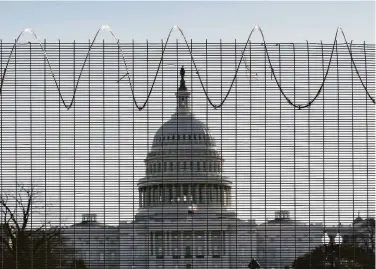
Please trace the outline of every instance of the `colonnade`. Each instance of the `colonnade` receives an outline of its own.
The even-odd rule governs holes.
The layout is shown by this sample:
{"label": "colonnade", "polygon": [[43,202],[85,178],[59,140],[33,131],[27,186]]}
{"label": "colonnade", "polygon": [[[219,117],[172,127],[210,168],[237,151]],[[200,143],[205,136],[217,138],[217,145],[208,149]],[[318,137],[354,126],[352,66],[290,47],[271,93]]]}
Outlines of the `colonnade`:
{"label": "colonnade", "polygon": [[150,232],[149,237],[149,255],[158,257],[167,256],[178,256],[182,258],[191,258],[195,256],[201,257],[208,256],[222,256],[226,254],[226,236],[225,231],[166,231],[162,232]]}
{"label": "colonnade", "polygon": [[231,203],[231,188],[228,186],[216,184],[159,184],[159,185],[140,187],[139,190],[139,207],[145,207],[163,204],[185,203],[190,204],[221,204],[228,207]]}
{"label": "colonnade", "polygon": [[192,161],[164,161],[158,160],[153,162],[149,161],[147,165],[147,174],[151,174],[165,172],[170,172],[177,171],[184,172],[188,171],[197,172],[217,172],[217,173],[222,171],[222,165],[220,161],[206,161],[202,160]]}

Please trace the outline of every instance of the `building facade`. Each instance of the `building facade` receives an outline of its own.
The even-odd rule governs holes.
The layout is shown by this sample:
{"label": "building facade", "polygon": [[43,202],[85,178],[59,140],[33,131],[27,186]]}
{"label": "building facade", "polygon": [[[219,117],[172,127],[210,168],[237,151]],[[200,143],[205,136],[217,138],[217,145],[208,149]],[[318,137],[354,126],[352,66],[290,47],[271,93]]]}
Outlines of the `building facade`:
{"label": "building facade", "polygon": [[285,266],[291,266],[295,259],[309,252],[317,246],[322,245],[322,240],[324,233],[324,227],[320,224],[307,224],[290,218],[290,212],[283,210],[275,212],[275,218],[257,226],[257,258],[262,266],[262,268],[285,268]]}
{"label": "building facade", "polygon": [[206,125],[196,118],[190,110],[190,94],[185,85],[184,76],[184,70],[182,67],[180,86],[176,94],[177,100],[176,111],[169,120],[160,127],[155,136],[152,147],[145,160],[146,176],[138,181],[140,208],[132,223],[121,223],[119,227],[120,237],[120,268],[174,268],[179,269],[202,268],[247,268],[250,256],[256,253],[256,245],[251,246],[251,242],[255,242],[255,223],[238,219],[235,213],[228,209],[231,204],[232,182],[222,175],[222,169],[223,161],[215,146],[215,142]]}
{"label": "building facade", "polygon": [[91,213],[82,215],[82,222],[63,228],[62,233],[66,240],[66,244],[74,249],[75,253],[75,260],[83,260],[88,268],[93,269],[119,269],[119,236],[118,227],[98,223],[96,214]]}

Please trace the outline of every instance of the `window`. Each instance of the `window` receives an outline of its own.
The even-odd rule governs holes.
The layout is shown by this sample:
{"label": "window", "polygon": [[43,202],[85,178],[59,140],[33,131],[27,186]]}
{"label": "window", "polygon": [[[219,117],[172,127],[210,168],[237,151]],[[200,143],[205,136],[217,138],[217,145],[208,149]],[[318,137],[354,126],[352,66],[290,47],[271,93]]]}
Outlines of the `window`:
{"label": "window", "polygon": [[185,249],[185,258],[191,258],[192,257],[191,248],[190,246],[186,246]]}

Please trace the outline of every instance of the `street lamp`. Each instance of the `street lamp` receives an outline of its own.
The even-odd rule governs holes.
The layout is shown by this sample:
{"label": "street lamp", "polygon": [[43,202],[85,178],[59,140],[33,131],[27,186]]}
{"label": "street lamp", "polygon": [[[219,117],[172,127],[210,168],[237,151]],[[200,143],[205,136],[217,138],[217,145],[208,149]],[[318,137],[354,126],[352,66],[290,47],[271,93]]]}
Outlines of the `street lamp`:
{"label": "street lamp", "polygon": [[335,240],[331,240],[327,233],[325,233],[322,239],[322,241],[325,247],[325,253],[326,255],[328,246],[331,251],[331,268],[335,268],[334,259],[335,250],[336,246],[340,246],[343,240],[339,233],[337,233],[334,239]]}

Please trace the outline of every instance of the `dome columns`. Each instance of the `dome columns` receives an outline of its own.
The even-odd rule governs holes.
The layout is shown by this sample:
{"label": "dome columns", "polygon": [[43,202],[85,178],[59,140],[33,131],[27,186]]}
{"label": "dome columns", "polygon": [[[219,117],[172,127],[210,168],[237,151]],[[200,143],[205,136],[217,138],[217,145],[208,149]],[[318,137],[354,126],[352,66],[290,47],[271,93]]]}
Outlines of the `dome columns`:
{"label": "dome columns", "polygon": [[141,208],[155,206],[162,204],[219,204],[225,206],[229,206],[231,203],[231,191],[230,186],[214,184],[203,184],[190,183],[186,184],[163,184],[139,187],[139,205]]}

